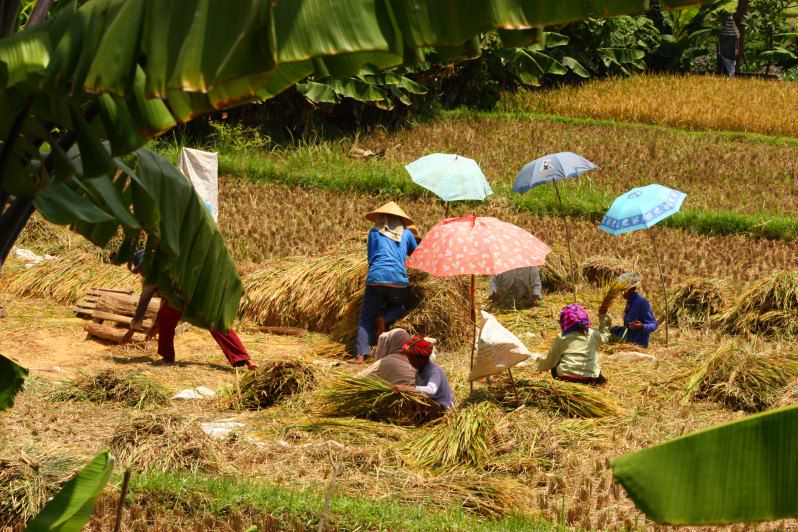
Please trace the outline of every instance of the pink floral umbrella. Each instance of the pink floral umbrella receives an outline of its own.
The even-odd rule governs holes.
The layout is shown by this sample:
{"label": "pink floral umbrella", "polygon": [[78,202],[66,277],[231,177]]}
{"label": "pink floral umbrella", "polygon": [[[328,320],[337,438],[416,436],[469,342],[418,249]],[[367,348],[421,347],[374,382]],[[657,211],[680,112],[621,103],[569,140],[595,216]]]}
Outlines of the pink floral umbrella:
{"label": "pink floral umbrella", "polygon": [[[492,217],[478,217],[473,215],[465,217],[445,220],[437,224],[425,235],[421,243],[406,262],[406,266],[424,271],[436,277],[462,275],[471,275],[471,314],[474,337],[476,334],[475,283],[475,275],[496,275],[503,272],[523,267],[544,265],[547,254],[552,251],[550,247],[530,233],[521,228]],[[472,343],[471,366],[473,365],[475,337]]]}

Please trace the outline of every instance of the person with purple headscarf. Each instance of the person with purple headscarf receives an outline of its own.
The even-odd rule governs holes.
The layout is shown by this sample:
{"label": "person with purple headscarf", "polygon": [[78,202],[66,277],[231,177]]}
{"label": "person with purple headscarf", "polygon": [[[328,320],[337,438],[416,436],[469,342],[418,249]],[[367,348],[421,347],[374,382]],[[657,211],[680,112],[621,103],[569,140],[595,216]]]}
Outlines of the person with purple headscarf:
{"label": "person with purple headscarf", "polygon": [[559,318],[561,332],[555,339],[546,356],[538,361],[538,371],[551,371],[553,378],[561,380],[596,385],[605,383],[606,379],[601,373],[601,368],[598,363],[596,352],[599,345],[608,342],[612,339],[611,322],[605,307],[599,308],[599,330],[590,328],[590,319],[585,309],[576,302],[563,308]]}

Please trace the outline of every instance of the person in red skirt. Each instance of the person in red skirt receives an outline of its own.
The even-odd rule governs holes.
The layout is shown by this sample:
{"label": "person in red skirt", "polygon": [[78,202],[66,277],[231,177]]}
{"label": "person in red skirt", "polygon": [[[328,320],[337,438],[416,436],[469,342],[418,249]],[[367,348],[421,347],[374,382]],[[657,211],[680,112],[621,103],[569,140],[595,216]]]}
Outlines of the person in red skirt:
{"label": "person in red skirt", "polygon": [[[148,340],[158,331],[158,354],[168,363],[173,363],[175,359],[175,351],[174,344],[175,330],[182,317],[182,311],[173,309],[166,298],[162,297],[161,302],[154,326],[147,335]],[[214,330],[210,331],[212,336],[216,341],[232,366],[236,367],[245,366],[250,370],[258,369],[258,364],[253,363],[237,334],[232,329],[225,334]],[[120,343],[126,343],[130,341],[134,331],[142,322],[151,299],[157,292],[157,286],[146,284],[142,279],[142,290],[135,314],[128,331]],[[139,251],[134,255],[132,267],[133,273],[140,274],[144,258],[144,251]]]}

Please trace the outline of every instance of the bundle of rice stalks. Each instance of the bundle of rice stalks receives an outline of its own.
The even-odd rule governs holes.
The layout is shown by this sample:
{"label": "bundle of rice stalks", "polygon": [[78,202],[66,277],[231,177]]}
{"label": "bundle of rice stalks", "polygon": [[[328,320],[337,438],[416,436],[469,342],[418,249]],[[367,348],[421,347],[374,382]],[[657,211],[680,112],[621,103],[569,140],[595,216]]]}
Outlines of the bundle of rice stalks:
{"label": "bundle of rice stalks", "polygon": [[111,289],[137,289],[141,283],[136,276],[123,266],[116,266],[100,261],[96,255],[80,250],[72,250],[28,268],[19,269],[15,274],[0,278],[0,289],[17,296],[40,297],[67,304],[73,304],[88,291],[94,287],[100,286]]}
{"label": "bundle of rice stalks", "polygon": [[109,402],[120,403],[136,408],[167,403],[169,399],[168,390],[161,384],[151,380],[142,374],[136,372],[120,373],[113,370],[105,370],[92,375],[82,375],[65,382],[63,386],[53,391],[51,399],[63,401],[87,401],[97,403]]}
{"label": "bundle of rice stalks", "polygon": [[597,286],[603,286],[618,278],[622,274],[634,271],[627,262],[615,258],[599,256],[591,256],[584,260],[582,264],[582,275],[587,281],[592,283]]}
{"label": "bundle of rice stalks", "polygon": [[454,410],[427,428],[423,435],[412,440],[407,447],[407,451],[414,463],[422,467],[446,469],[464,465],[478,467],[493,455],[506,451],[512,443],[509,424],[504,415],[495,405],[487,401],[482,401]]}
{"label": "bundle of rice stalks", "polygon": [[321,358],[344,359],[349,356],[348,346],[342,343],[329,341],[330,342],[323,342],[312,347],[306,351],[300,357],[304,359],[311,358]]}
{"label": "bundle of rice stalks", "polygon": [[[329,333],[333,339],[348,345],[354,343],[368,268],[362,252],[348,254],[273,261],[245,277],[244,282],[248,298],[242,303],[241,314],[261,325],[305,327],[310,330]],[[466,281],[462,278],[436,279],[416,270],[410,270],[408,314],[401,323],[411,331],[434,336],[443,342],[449,339],[467,340],[469,317],[467,310],[469,298]]]}
{"label": "bundle of rice stalks", "polygon": [[573,280],[570,271],[570,263],[565,255],[559,251],[555,251],[546,256],[546,261],[544,265],[539,268],[540,277],[543,288],[549,291],[568,291],[573,289]]}
{"label": "bundle of rice stalks", "polygon": [[791,336],[798,335],[798,271],[777,271],[769,277],[762,280],[740,296],[729,308],[717,316],[714,322],[722,331],[734,334],[758,334],[774,336]]}
{"label": "bundle of rice stalks", "polygon": [[625,279],[621,281],[617,278],[610,281],[606,289],[606,292],[600,307],[609,308],[616,298],[629,289],[632,283],[631,279]]}
{"label": "bundle of rice stalks", "polygon": [[392,387],[383,380],[373,377],[360,378],[342,374],[337,375],[328,383],[322,392],[322,414],[331,417],[355,417],[395,424],[402,426],[425,424],[442,416],[444,412],[440,406],[425,396],[412,393],[392,391]]}
{"label": "bundle of rice stalks", "polygon": [[[591,386],[545,378],[541,379],[519,379],[516,383],[520,404],[560,414],[567,417],[586,418],[611,417],[622,417],[624,413],[611,397]],[[518,406],[513,389],[508,383],[503,383],[494,390],[494,394],[502,405],[512,408]]]}
{"label": "bundle of rice stalks", "polygon": [[281,399],[301,392],[311,387],[316,379],[312,370],[298,362],[290,361],[278,361],[272,363],[268,363],[256,371],[248,372],[243,376],[235,389],[231,391],[227,398],[231,406],[248,410],[260,410],[271,406]]}
{"label": "bundle of rice stalks", "polygon": [[107,444],[112,454],[124,464],[142,470],[163,472],[178,469],[195,472],[200,471],[212,472],[218,470],[222,459],[222,455],[216,442],[208,437],[199,426],[198,419],[174,413],[140,415],[120,426],[109,440]]}
{"label": "bundle of rice stalks", "polygon": [[57,491],[59,483],[62,479],[62,475],[54,473],[51,467],[46,470],[40,465],[24,459],[0,459],[0,528],[9,527],[25,522],[36,515],[52,495]]}
{"label": "bundle of rice stalks", "polygon": [[[497,517],[511,513],[521,512],[531,504],[530,490],[528,486],[510,478],[497,476],[489,474],[479,475],[457,472],[424,480],[425,489],[433,490],[448,502],[462,504],[462,506],[484,516]],[[429,491],[418,491],[418,500],[427,499]],[[412,494],[405,494],[405,499],[413,499]]]}
{"label": "bundle of rice stalks", "polygon": [[773,406],[776,407],[783,407],[798,404],[798,380],[793,380],[783,389],[781,391],[778,398]]}
{"label": "bundle of rice stalks", "polygon": [[769,408],[775,404],[785,386],[798,377],[798,361],[790,358],[748,352],[735,343],[730,343],[720,348],[703,362],[684,388],[683,401],[687,402],[691,399],[704,399],[722,403],[747,412],[758,412]]}
{"label": "bundle of rice stalks", "polygon": [[670,306],[670,312],[667,318],[671,323],[684,327],[697,327],[707,322],[724,308],[726,301],[726,287],[722,281],[714,279],[693,278],[679,285],[673,294]]}

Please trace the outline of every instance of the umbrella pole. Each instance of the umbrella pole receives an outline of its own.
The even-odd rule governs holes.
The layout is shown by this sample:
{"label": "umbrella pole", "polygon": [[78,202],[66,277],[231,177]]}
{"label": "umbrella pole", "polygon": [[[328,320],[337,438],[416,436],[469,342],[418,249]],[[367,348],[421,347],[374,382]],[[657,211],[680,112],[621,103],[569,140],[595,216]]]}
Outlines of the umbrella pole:
{"label": "umbrella pole", "polygon": [[665,345],[668,346],[669,338],[669,310],[667,289],[659,251],[656,238],[655,237],[655,229],[651,228],[649,231],[652,241],[659,272],[663,293],[665,308]]}
{"label": "umbrella pole", "polygon": [[[476,335],[476,320],[475,297],[475,275],[471,274],[470,293],[470,303],[471,307],[470,312],[472,332],[471,352],[470,363],[470,369],[473,369],[473,365],[475,353]],[[470,381],[470,392],[473,392],[473,381]]]}
{"label": "umbrella pole", "polygon": [[560,213],[564,224],[569,256],[571,268],[574,302],[577,303],[577,283],[576,268],[572,250],[569,226],[565,215],[565,211],[559,190],[556,179],[552,181],[560,207]]}
{"label": "umbrella pole", "polygon": [[511,371],[511,367],[507,369],[511,383],[514,393],[516,401],[516,406],[520,406],[520,400],[515,380]]}

